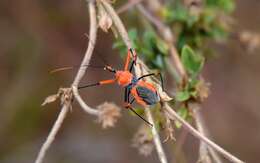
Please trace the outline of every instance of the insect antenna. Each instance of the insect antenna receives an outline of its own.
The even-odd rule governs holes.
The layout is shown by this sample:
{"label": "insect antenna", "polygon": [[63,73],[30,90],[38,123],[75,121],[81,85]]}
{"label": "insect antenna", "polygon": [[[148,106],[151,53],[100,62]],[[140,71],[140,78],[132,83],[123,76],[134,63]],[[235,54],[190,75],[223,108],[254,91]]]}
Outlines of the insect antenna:
{"label": "insect antenna", "polygon": [[50,71],[50,74],[55,73],[62,71],[69,70],[77,68],[86,67],[93,68],[102,69],[105,67],[103,66],[97,66],[88,64],[88,65],[74,66],[70,66],[58,68]]}
{"label": "insect antenna", "polygon": [[150,126],[152,127],[154,126],[139,114],[132,108],[130,107],[129,109],[134,113],[145,122]]}
{"label": "insect antenna", "polygon": [[[108,63],[97,49],[95,49],[98,57],[99,57],[99,59],[104,63],[102,64],[109,65]],[[94,45],[93,41],[92,41],[87,33],[84,34],[92,45],[93,47]]]}

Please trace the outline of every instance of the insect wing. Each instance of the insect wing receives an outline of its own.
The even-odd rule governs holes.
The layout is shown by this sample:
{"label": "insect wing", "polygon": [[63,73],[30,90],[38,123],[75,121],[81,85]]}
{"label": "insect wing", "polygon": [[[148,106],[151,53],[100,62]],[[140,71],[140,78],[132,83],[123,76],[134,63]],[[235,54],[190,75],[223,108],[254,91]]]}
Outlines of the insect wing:
{"label": "insect wing", "polygon": [[155,104],[159,102],[159,98],[157,93],[145,87],[139,86],[137,86],[136,89],[138,95],[147,105],[151,105]]}

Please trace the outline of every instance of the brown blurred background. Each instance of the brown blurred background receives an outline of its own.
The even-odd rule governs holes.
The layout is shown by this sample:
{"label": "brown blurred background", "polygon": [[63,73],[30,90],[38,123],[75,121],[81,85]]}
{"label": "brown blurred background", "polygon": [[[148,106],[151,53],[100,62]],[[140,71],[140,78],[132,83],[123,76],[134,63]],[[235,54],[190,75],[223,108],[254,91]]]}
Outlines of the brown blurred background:
{"label": "brown blurred background", "polygon": [[[87,39],[83,34],[88,32],[88,13],[85,1],[73,1],[29,0],[25,1],[11,0],[0,2],[0,98],[0,163],[24,163],[33,162],[41,146],[48,134],[60,110],[58,102],[42,107],[40,106],[46,96],[55,93],[59,87],[69,85],[75,75],[75,71],[69,71],[50,75],[49,70],[62,66],[79,65],[86,48]],[[211,83],[211,92],[210,96],[203,105],[203,114],[213,140],[239,158],[250,163],[260,162],[260,106],[259,102],[260,92],[260,63],[260,55],[256,52],[252,54],[247,54],[237,41],[232,40],[224,45],[213,45],[218,51],[218,56],[207,63],[203,73],[205,79]],[[52,163],[56,162],[63,163],[81,162],[92,163],[118,163],[159,162],[155,151],[151,156],[145,157],[138,154],[137,150],[131,147],[131,140],[141,121],[135,117],[129,116],[126,111],[115,128],[106,130],[102,130],[93,117],[87,115],[75,104],[74,109],[66,119],[54,143],[46,155],[45,162]],[[260,21],[260,1],[254,0],[237,0],[237,8],[233,15],[237,24],[237,28],[251,30],[259,33]],[[84,98],[90,106],[95,106],[105,101],[113,101],[121,106],[124,92],[116,86],[105,86],[101,88],[92,88],[82,91]],[[98,48],[112,65],[120,66],[122,62],[115,51],[111,50],[112,34],[106,35],[99,30],[98,43]],[[184,145],[187,163],[192,163],[196,162],[198,150],[198,141],[189,135]],[[99,70],[89,70],[83,82],[87,84],[110,76]],[[177,162],[168,145],[168,156],[171,162]],[[98,59],[94,58],[94,62],[98,65]]]}

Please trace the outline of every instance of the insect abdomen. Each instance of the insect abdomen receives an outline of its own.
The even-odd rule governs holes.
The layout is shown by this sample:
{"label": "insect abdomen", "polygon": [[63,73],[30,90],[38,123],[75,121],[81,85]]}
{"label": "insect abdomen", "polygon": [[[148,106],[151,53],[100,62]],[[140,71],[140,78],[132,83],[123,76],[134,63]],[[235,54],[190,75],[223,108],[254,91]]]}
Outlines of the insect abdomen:
{"label": "insect abdomen", "polygon": [[156,91],[153,91],[145,87],[139,86],[137,86],[136,89],[136,91],[139,97],[148,105],[153,105],[159,102],[159,100],[160,100],[158,95]]}

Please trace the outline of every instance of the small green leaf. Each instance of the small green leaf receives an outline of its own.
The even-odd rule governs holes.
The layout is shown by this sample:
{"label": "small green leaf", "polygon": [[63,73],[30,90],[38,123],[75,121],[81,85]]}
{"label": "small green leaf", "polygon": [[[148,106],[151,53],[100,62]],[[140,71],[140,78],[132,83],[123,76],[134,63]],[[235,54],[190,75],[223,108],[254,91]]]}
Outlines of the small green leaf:
{"label": "small green leaf", "polygon": [[164,61],[161,55],[156,55],[156,58],[152,61],[156,67],[160,68],[161,70],[165,64],[164,65]]}
{"label": "small green leaf", "polygon": [[156,45],[158,49],[162,54],[167,55],[168,53],[169,48],[167,44],[163,41],[161,39],[157,39],[156,44]]}
{"label": "small green leaf", "polygon": [[[188,115],[188,111],[187,108],[183,107],[181,108],[177,111],[178,115],[184,119],[185,121]],[[182,124],[177,121],[175,121],[176,128],[181,128]]]}
{"label": "small green leaf", "polygon": [[190,97],[190,93],[187,91],[180,91],[182,92],[177,92],[175,99],[176,97],[176,101],[182,102],[188,100]]}
{"label": "small green leaf", "polygon": [[194,52],[189,46],[185,45],[182,49],[181,56],[181,60],[184,66],[189,74],[193,76],[191,77],[196,77],[201,70],[203,66],[204,62],[204,58],[203,57],[199,55],[194,53]]}
{"label": "small green leaf", "polygon": [[126,47],[125,46],[123,42],[124,41],[119,40],[117,42],[116,40],[113,44],[112,48],[114,49],[118,48],[119,49]]}

